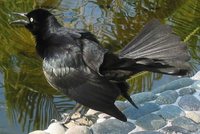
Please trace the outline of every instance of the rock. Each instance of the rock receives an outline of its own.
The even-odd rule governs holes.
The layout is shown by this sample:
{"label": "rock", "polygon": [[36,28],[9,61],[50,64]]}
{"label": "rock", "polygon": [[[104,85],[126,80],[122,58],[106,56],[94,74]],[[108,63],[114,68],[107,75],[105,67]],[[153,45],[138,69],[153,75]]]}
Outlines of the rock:
{"label": "rock", "polygon": [[164,85],[152,90],[153,93],[155,94],[163,92],[169,90],[174,90],[184,87],[188,86],[194,83],[194,81],[192,79],[188,78],[182,78],[177,80],[176,80]]}
{"label": "rock", "polygon": [[106,120],[105,118],[101,118],[97,119],[97,122],[95,123],[100,123]]}
{"label": "rock", "polygon": [[160,110],[159,110],[157,114],[162,116],[164,119],[168,120],[173,119],[178,117],[183,116],[185,115],[184,111],[182,111],[179,107],[172,105],[168,105],[164,107]]}
{"label": "rock", "polygon": [[200,90],[200,81],[196,81],[194,84],[193,83],[191,87],[196,89],[199,90]]}
{"label": "rock", "polygon": [[163,132],[167,134],[187,134],[191,133],[187,130],[181,127],[175,126],[170,126],[163,128],[162,131]]}
{"label": "rock", "polygon": [[137,109],[132,106],[124,110],[123,112],[126,116],[128,119],[135,120],[142,116],[143,116],[152,112],[154,112],[160,110],[160,109],[159,105],[158,105],[154,103],[145,103],[145,104]]}
{"label": "rock", "polygon": [[179,106],[185,110],[190,111],[199,111],[200,109],[200,101],[195,97],[191,95],[186,95],[182,97],[178,103]]}
{"label": "rock", "polygon": [[96,122],[97,118],[96,116],[86,116],[88,117],[83,116],[82,118],[79,118],[74,121],[79,125],[91,126],[92,125]]}
{"label": "rock", "polygon": [[141,131],[137,132],[129,133],[130,134],[163,134],[165,133],[154,131]]}
{"label": "rock", "polygon": [[197,91],[193,88],[189,87],[185,88],[184,88],[179,91],[179,95],[182,96],[192,94],[196,92]]}
{"label": "rock", "polygon": [[86,114],[87,115],[95,115],[100,113],[101,112],[91,109],[90,108]]}
{"label": "rock", "polygon": [[200,114],[195,113],[197,112],[191,111],[187,111],[186,113],[186,117],[192,120],[197,123],[200,123]]}
{"label": "rock", "polygon": [[41,130],[37,130],[29,133],[30,134],[50,134],[46,132]]}
{"label": "rock", "polygon": [[84,126],[74,126],[76,127],[72,127],[68,129],[65,133],[66,134],[92,134],[92,133],[88,127]]}
{"label": "rock", "polygon": [[200,129],[198,129],[198,131],[191,133],[194,134],[200,134]]}
{"label": "rock", "polygon": [[157,97],[156,95],[151,92],[143,92],[139,93],[131,95],[132,100],[137,104],[141,104],[146,102],[149,101],[155,100]]}
{"label": "rock", "polygon": [[176,102],[176,101],[178,97],[178,93],[177,92],[172,90],[170,90],[162,92],[158,97],[157,96],[156,103],[161,105],[164,104],[171,104],[175,102]]}
{"label": "rock", "polygon": [[65,124],[66,127],[69,128],[81,125],[87,126],[91,126],[92,125],[96,122],[98,117],[94,115],[95,116],[91,115],[86,115],[88,116],[83,116],[83,117],[71,120],[69,123]]}
{"label": "rock", "polygon": [[44,131],[51,134],[64,134],[66,130],[66,128],[58,122],[53,122],[55,123],[51,123],[47,129]]}
{"label": "rock", "polygon": [[154,114],[150,114],[143,116],[139,118],[136,122],[136,126],[137,125],[141,127],[146,130],[157,130],[163,127],[167,124],[165,120],[158,115]]}
{"label": "rock", "polygon": [[109,119],[101,123],[94,124],[91,128],[94,134],[127,134],[134,129],[135,129],[136,126],[134,124],[126,122],[123,122],[116,119]]}
{"label": "rock", "polygon": [[200,71],[199,71],[192,77],[190,78],[193,80],[200,80]]}
{"label": "rock", "polygon": [[103,113],[102,113],[98,115],[98,118],[103,118],[107,119],[111,117],[110,115]]}
{"label": "rock", "polygon": [[180,118],[176,118],[173,122],[172,120],[172,126],[175,126],[183,128],[191,132],[194,132],[198,130],[198,125],[191,120],[185,117],[178,117]]}
{"label": "rock", "polygon": [[69,128],[74,127],[79,125],[75,123],[77,122],[71,121],[69,123],[65,124],[65,127]]}
{"label": "rock", "polygon": [[121,111],[122,111],[128,107],[130,106],[130,104],[125,102],[119,101],[115,101],[115,106],[117,106],[117,108]]}

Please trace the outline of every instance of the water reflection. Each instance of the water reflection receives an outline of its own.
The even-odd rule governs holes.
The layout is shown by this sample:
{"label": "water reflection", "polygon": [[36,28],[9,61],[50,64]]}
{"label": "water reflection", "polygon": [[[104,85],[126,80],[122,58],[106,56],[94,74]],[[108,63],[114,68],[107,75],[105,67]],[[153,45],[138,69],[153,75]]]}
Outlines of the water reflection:
{"label": "water reflection", "polygon": [[[9,16],[10,11],[22,12],[26,12],[39,7],[43,7],[50,8],[62,24],[68,27],[86,29],[94,33],[103,45],[115,52],[127,44],[140,30],[146,22],[153,18],[159,18],[162,22],[166,22],[174,27],[174,31],[187,43],[193,58],[192,60],[193,66],[199,63],[200,35],[199,37],[200,29],[200,9],[200,2],[193,0],[189,1],[185,0],[173,1],[175,0],[145,0],[141,1],[119,0],[108,0],[104,1],[100,0],[73,0],[75,1],[67,0],[34,0],[36,1],[28,0],[25,2],[21,0],[0,1],[0,69],[3,75],[3,80],[0,81],[3,88],[0,88],[0,116],[3,117],[0,122],[0,133],[4,132],[5,129],[11,133],[9,121],[11,123],[13,128],[20,133],[26,133],[31,130],[47,128],[46,127],[51,118],[59,118],[59,113],[69,110],[73,107],[74,102],[61,95],[51,88],[44,78],[41,67],[41,59],[36,55],[34,45],[34,40],[30,33],[23,28],[15,28],[10,26],[8,21],[13,18]],[[159,74],[154,74],[146,72],[141,73],[132,77],[129,81],[131,88],[130,92],[140,92],[146,90],[151,89],[154,80],[161,80],[161,82],[157,82],[157,85],[170,81],[172,77],[165,76],[163,77]]]}

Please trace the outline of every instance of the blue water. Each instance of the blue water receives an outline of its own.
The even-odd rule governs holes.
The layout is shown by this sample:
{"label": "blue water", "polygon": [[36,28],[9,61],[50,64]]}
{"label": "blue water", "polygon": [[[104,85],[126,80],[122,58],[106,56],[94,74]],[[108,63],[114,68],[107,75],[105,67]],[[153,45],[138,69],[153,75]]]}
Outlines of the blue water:
{"label": "blue water", "polygon": [[[6,110],[7,110],[6,102],[4,94],[5,91],[3,87],[3,76],[1,72],[0,75],[0,134],[19,134],[21,133],[20,126],[18,124],[14,124],[9,121],[8,119]],[[9,129],[10,128],[12,129]]]}

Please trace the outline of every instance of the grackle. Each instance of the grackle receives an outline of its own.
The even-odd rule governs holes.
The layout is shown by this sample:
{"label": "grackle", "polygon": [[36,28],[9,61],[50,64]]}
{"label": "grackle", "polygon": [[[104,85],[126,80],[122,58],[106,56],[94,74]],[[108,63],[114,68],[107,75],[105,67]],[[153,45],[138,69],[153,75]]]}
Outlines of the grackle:
{"label": "grackle", "polygon": [[[116,54],[104,48],[95,37],[93,34],[85,30],[67,28],[58,23],[54,15],[45,9],[36,9],[28,13],[14,13],[25,18],[23,19],[19,19],[12,22],[12,24],[18,24],[23,25],[34,35],[36,42],[36,51],[43,60],[43,72],[49,84],[56,89],[60,91],[74,100],[79,104],[108,114],[122,121],[127,121],[126,117],[114,104],[115,101],[120,95],[127,99],[133,106],[137,108],[136,104],[133,102],[128,93],[129,86],[126,81],[129,78],[133,75],[142,71],[148,71],[172,75],[178,75],[180,76],[185,75],[189,72],[190,68],[188,61],[189,61],[190,57],[187,51],[186,45],[180,41],[180,39],[177,35],[173,34],[170,26],[161,23],[155,19],[146,24],[140,33],[128,44],[120,51]],[[63,122],[65,123],[71,118],[69,117]]]}

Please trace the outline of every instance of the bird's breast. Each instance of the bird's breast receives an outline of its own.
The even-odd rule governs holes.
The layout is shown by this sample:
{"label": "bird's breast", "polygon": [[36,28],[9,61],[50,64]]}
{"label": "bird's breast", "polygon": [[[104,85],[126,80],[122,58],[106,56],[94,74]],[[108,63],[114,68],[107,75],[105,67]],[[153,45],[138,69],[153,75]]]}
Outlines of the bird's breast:
{"label": "bird's breast", "polygon": [[90,74],[90,69],[87,67],[85,65],[81,59],[82,58],[72,55],[65,56],[67,55],[57,58],[45,58],[43,61],[43,71],[46,78],[50,85],[56,89],[65,93],[66,95],[67,93],[69,88],[74,88],[80,84],[82,80],[80,79],[79,78],[88,74]]}

